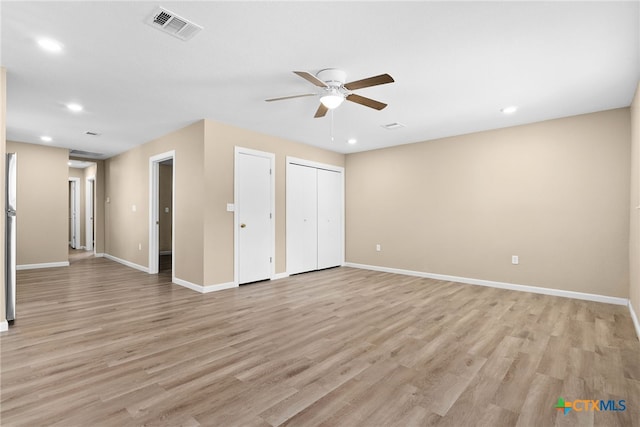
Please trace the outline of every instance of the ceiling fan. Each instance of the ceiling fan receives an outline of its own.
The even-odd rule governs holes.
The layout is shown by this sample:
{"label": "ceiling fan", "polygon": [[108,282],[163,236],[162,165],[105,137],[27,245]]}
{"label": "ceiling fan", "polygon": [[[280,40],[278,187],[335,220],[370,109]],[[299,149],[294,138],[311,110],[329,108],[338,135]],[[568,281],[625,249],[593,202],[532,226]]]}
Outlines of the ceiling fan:
{"label": "ceiling fan", "polygon": [[294,71],[294,73],[322,89],[319,93],[311,93],[267,99],[265,101],[269,102],[302,97],[316,96],[320,95],[320,104],[314,116],[315,118],[324,117],[328,110],[336,108],[346,100],[378,110],[384,109],[387,104],[365,97],[353,93],[354,90],[395,82],[389,74],[383,74],[347,83],[345,83],[346,75],[344,71],[337,69],[323,69],[315,75],[305,71]]}

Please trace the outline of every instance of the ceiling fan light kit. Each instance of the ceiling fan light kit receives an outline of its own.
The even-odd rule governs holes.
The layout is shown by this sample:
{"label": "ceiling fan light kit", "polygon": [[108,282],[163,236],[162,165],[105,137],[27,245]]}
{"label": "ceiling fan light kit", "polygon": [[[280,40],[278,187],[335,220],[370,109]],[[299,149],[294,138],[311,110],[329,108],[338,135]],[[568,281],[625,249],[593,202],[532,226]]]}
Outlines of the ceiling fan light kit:
{"label": "ceiling fan light kit", "polygon": [[[315,118],[324,117],[328,111],[336,108],[342,104],[345,99],[352,102],[378,110],[384,109],[387,104],[355,94],[353,91],[358,89],[395,82],[389,74],[383,74],[356,81],[345,83],[346,75],[344,71],[337,69],[322,69],[315,75],[305,71],[294,71],[295,74],[303,78],[318,87],[322,88],[322,92],[319,93],[320,97],[320,104],[314,116]],[[314,94],[297,95],[266,99],[267,102],[310,96],[314,96]]]}
{"label": "ceiling fan light kit", "polygon": [[335,90],[330,90],[326,95],[321,96],[320,101],[325,107],[331,110],[336,108],[341,105],[345,98],[343,94]]}

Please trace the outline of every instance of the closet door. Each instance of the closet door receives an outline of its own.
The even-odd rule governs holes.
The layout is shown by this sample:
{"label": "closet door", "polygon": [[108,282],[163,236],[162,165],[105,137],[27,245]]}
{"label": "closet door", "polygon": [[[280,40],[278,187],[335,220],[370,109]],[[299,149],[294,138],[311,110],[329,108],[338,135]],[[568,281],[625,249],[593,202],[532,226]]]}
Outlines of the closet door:
{"label": "closet door", "polygon": [[342,264],[342,224],[341,220],[342,202],[342,177],[340,172],[321,169],[317,169],[317,201],[318,223],[317,234],[318,238],[317,253],[317,268],[320,269],[338,266]]}
{"label": "closet door", "polygon": [[294,274],[317,269],[318,249],[317,232],[317,172],[315,168],[290,164],[287,170],[287,213],[286,217],[287,225],[287,234],[286,238],[287,244],[287,273]]}

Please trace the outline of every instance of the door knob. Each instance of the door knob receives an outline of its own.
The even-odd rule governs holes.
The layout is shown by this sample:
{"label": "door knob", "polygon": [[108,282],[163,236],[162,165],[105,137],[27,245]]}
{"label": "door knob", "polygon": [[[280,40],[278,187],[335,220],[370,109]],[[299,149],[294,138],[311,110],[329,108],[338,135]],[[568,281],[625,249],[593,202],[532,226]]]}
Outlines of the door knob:
{"label": "door knob", "polygon": [[244,223],[240,225],[241,228],[245,228],[246,227],[246,223],[245,225]]}

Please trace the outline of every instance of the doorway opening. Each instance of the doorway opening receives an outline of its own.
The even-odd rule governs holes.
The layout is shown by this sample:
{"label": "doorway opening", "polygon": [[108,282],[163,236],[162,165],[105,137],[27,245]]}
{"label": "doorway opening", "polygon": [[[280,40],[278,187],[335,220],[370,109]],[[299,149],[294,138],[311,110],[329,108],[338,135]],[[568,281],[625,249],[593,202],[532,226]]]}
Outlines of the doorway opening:
{"label": "doorway opening", "polygon": [[96,223],[95,219],[96,209],[96,186],[97,162],[74,159],[68,159],[69,195],[69,262],[95,255],[96,243]]}
{"label": "doorway opening", "polygon": [[167,275],[173,281],[175,277],[175,256],[176,258],[174,231],[175,227],[174,219],[175,181],[175,150],[151,157],[149,161],[150,180],[149,193],[150,197],[149,204],[149,273]]}
{"label": "doorway opening", "polygon": [[80,244],[80,189],[79,191],[80,183],[80,179],[75,177],[69,177],[69,246],[73,249],[81,249]]}

